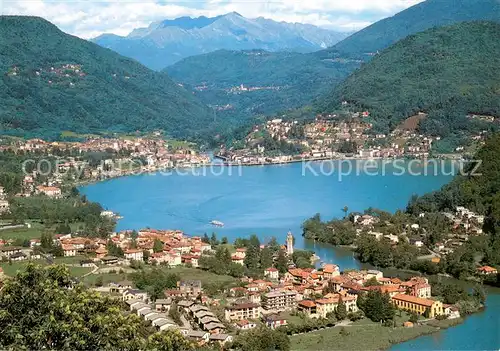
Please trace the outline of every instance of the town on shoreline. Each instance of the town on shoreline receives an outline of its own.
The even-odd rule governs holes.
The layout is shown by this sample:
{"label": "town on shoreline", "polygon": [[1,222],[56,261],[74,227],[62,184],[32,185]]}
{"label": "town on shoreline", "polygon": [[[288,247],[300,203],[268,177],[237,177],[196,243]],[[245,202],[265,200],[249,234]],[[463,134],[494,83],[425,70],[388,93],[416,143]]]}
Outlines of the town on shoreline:
{"label": "town on shoreline", "polygon": [[419,276],[404,280],[394,277],[385,277],[380,270],[343,271],[335,264],[316,266],[314,252],[294,250],[292,233],[288,234],[286,243],[282,245],[273,240],[262,244],[256,236],[228,243],[227,238],[189,236],[178,230],[113,231],[120,216],[81,196],[75,186],[81,182],[98,181],[129,173],[124,172],[112,173],[111,163],[125,164],[132,170],[154,170],[158,167],[196,167],[210,162],[208,156],[200,154],[192,145],[166,142],[157,136],[131,139],[92,139],[79,143],[46,142],[41,140],[10,140],[1,146],[4,165],[13,172],[7,177],[3,177],[0,189],[0,226],[1,278],[7,280],[32,262],[40,265],[65,264],[75,278],[89,288],[123,302],[123,309],[136,314],[156,331],[176,329],[199,345],[230,345],[250,331],[265,328],[287,335],[300,345],[308,349],[308,335],[337,326],[334,336],[348,340],[357,338],[344,328],[364,330],[365,322],[372,328],[389,328],[389,336],[381,341],[384,345],[407,340],[460,322],[462,316],[480,309],[484,302],[484,292],[476,289],[471,293]]}
{"label": "town on shoreline", "polygon": [[415,328],[410,338],[461,322],[460,304],[443,303],[455,289],[442,283],[433,286],[426,277],[415,276],[407,280],[386,277],[378,270],[347,270],[342,272],[337,264],[314,265],[314,252],[294,250],[292,233],[288,233],[286,242],[283,246],[274,239],[262,245],[255,235],[248,239],[237,239],[234,244],[229,244],[226,238],[189,236],[178,230],[143,229],[138,231],[129,230],[113,233],[106,239],[79,236],[75,233],[53,235],[44,233],[41,238],[29,240],[29,247],[15,247],[4,241],[0,249],[4,263],[1,275],[6,280],[5,271],[13,264],[19,269],[29,262],[48,263],[64,263],[70,267],[86,269],[78,279],[92,289],[122,301],[125,309],[136,314],[159,331],[175,329],[201,346],[207,344],[230,345],[240,333],[262,326],[285,333],[294,338],[300,333],[311,332],[339,325],[343,327],[363,321],[380,326],[380,322],[394,331]]}
{"label": "town on shoreline", "polygon": [[356,112],[342,111],[337,114],[320,114],[312,121],[302,121],[276,118],[259,125],[255,125],[249,134],[243,140],[239,140],[230,145],[222,145],[216,153],[216,157],[220,158],[226,165],[253,165],[282,164],[306,161],[337,160],[352,159],[356,160],[377,159],[426,159],[431,158],[462,159],[464,155],[471,154],[475,148],[483,143],[487,135],[487,130],[472,136],[467,141],[467,145],[458,146],[452,150],[446,150],[445,154],[441,147],[432,147],[442,139],[417,133],[416,127],[419,121],[426,118],[426,114],[420,113],[406,120],[390,134],[376,133],[372,131],[373,125],[370,121],[370,111]]}

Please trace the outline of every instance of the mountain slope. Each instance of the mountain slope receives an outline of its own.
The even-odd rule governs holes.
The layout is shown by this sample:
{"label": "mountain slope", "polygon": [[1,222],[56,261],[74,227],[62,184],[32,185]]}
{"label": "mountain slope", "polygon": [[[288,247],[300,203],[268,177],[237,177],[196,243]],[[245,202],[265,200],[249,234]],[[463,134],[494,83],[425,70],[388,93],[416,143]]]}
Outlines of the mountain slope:
{"label": "mountain slope", "polygon": [[377,123],[383,126],[385,130],[391,129],[404,118],[411,116],[420,111],[428,112],[429,116],[421,127],[431,134],[446,135],[450,130],[467,129],[471,126],[466,117],[467,113],[485,114],[500,117],[500,39],[500,24],[489,22],[465,22],[446,27],[435,28],[406,38],[385,50],[353,74],[334,91],[333,95],[325,100],[323,108],[327,110],[335,109],[345,100],[356,106],[370,110]]}
{"label": "mountain slope", "polygon": [[331,50],[343,52],[360,53],[374,53],[385,48],[409,35],[434,27],[449,25],[459,22],[481,20],[500,22],[500,0],[427,0],[403,11],[393,16],[377,22],[370,26],[354,34],[335,45]]}
{"label": "mountain slope", "polygon": [[[316,98],[326,93],[331,86],[337,84],[347,77],[350,72],[359,66],[359,62],[355,60],[346,61],[340,60],[318,60],[310,54],[305,54],[285,52],[269,52],[261,50],[245,51],[234,51],[220,50],[207,54],[190,57],[164,69],[174,80],[198,88],[194,91],[200,99],[208,104],[226,105],[231,104],[234,112],[238,114],[265,114],[302,106],[310,103]],[[256,89],[252,91],[238,91],[233,88],[242,86]]]}
{"label": "mountain slope", "polygon": [[261,49],[271,51],[287,51],[310,52],[333,45],[348,35],[344,33],[339,33],[309,25],[294,23],[277,22],[262,18],[248,19],[235,12],[212,18],[201,17],[197,18],[182,18],[153,23],[147,28],[138,28],[125,37],[105,34],[92,40],[105,48],[109,48],[121,54],[135,59],[153,69],[159,70],[186,57],[207,53],[221,49],[234,50],[242,50]]}
{"label": "mountain slope", "polygon": [[49,22],[35,17],[1,16],[0,24],[0,131],[35,131],[47,133],[67,130],[82,132],[103,130],[124,131],[163,129],[170,135],[179,137],[192,136],[208,126],[211,118],[208,108],[171,80],[166,74],[154,72],[135,62],[90,42],[65,34]]}

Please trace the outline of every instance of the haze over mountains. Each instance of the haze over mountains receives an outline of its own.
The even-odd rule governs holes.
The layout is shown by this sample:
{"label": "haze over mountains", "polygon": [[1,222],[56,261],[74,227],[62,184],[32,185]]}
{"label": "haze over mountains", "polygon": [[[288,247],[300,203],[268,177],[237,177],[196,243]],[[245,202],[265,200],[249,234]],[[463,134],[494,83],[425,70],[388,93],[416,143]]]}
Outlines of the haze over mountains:
{"label": "haze over mountains", "polygon": [[127,36],[123,37],[111,34],[105,34],[93,39],[95,43],[137,60],[152,69],[160,70],[186,57],[212,52],[220,49],[235,50],[242,50],[261,49],[269,51],[283,51],[310,52],[329,47],[344,39],[349,34],[336,32],[306,24],[278,22],[260,17],[253,19],[246,18],[237,13],[234,12],[212,18],[202,17],[196,18],[184,17],[152,23],[149,27],[136,29]]}

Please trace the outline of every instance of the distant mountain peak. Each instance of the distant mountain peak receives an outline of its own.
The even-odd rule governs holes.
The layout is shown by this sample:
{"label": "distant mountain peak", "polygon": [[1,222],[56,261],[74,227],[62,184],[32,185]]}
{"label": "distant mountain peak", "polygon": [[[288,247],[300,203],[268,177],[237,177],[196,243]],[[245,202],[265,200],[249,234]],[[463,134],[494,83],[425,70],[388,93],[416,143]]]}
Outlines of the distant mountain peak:
{"label": "distant mountain peak", "polygon": [[236,12],[230,12],[219,16],[213,17],[202,16],[194,18],[187,16],[155,22],[145,28],[137,28],[124,38],[106,36],[93,39],[96,43],[133,58],[153,69],[161,69],[187,57],[212,52],[219,49],[238,50],[262,49],[274,52],[279,51],[311,52],[332,46],[348,35],[307,24],[279,22],[268,19],[259,18],[255,19],[247,18]]}

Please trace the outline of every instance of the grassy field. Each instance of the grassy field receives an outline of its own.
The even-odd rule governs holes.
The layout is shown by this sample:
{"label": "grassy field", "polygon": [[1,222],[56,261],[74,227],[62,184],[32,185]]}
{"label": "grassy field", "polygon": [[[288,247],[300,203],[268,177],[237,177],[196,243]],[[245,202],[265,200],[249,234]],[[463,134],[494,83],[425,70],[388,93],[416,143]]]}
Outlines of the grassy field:
{"label": "grassy field", "polygon": [[124,274],[116,273],[105,273],[101,274],[91,274],[85,277],[80,281],[83,283],[89,286],[94,286],[98,278],[101,277],[104,286],[112,282],[118,282],[122,281],[129,280],[128,275],[129,274],[123,273]]}
{"label": "grassy field", "polygon": [[[11,239],[15,240],[18,239],[24,240],[27,239],[40,239],[43,231],[47,229],[44,225],[36,221],[28,221],[32,227],[28,228],[27,227],[15,229],[0,230],[0,239],[8,240]],[[70,223],[70,226],[73,232],[79,231],[83,227],[83,223]],[[54,232],[57,226],[55,225],[49,228]],[[0,223],[6,225],[10,223]]]}
{"label": "grassy field", "polygon": [[[403,342],[439,330],[437,327],[425,325],[417,326],[410,328],[399,327],[393,328],[383,326],[366,319],[356,322],[349,326],[332,328],[294,336],[291,337],[291,350],[376,350],[387,349],[393,344]],[[341,335],[342,327],[346,330],[349,335]]]}
{"label": "grassy field", "polygon": [[178,274],[183,280],[200,280],[204,284],[217,283],[224,284],[222,283],[229,284],[238,282],[238,279],[230,276],[222,275],[217,275],[213,273],[201,270],[202,269],[183,267],[176,267],[172,268],[163,268],[165,272]]}
{"label": "grassy field", "polygon": [[13,240],[20,239],[24,240],[28,239],[40,238],[44,228],[42,224],[35,222],[31,222],[31,228],[27,228],[27,227],[15,229],[0,230],[0,239],[6,240],[13,239]]}
{"label": "grassy field", "polygon": [[[0,263],[0,266],[3,270],[6,275],[10,276],[14,276],[18,270],[23,270],[30,261],[15,261],[17,262],[5,263]],[[85,274],[91,271],[93,269],[91,268],[76,266],[68,266],[69,269],[72,276],[76,277],[80,277]],[[84,257],[68,257],[66,258],[57,258],[54,260],[54,264],[79,264],[79,261]],[[33,262],[44,266],[48,265],[48,262],[44,259],[43,259],[33,261]]]}

